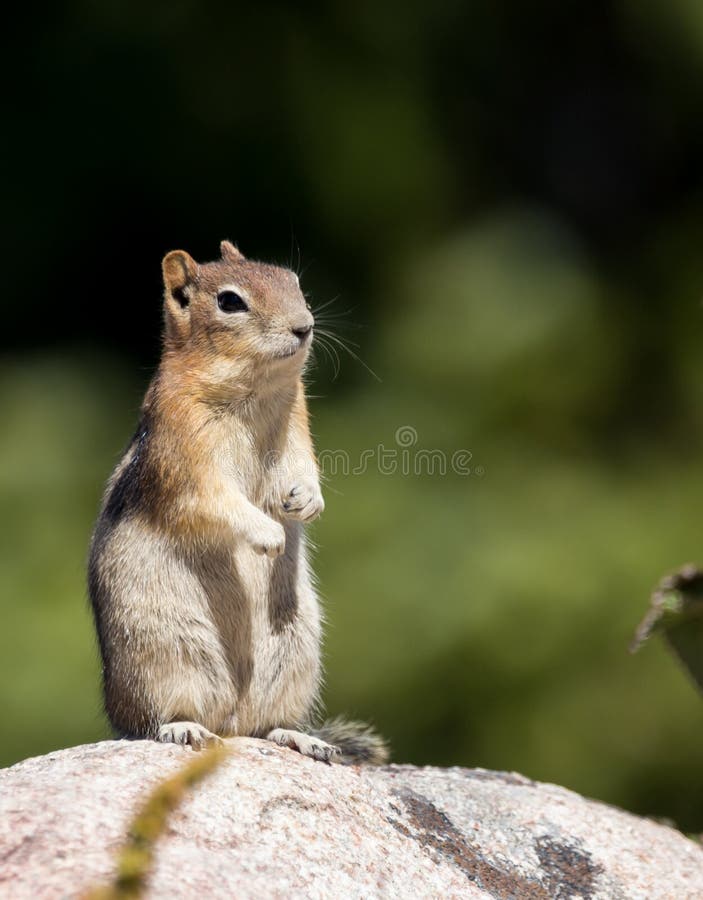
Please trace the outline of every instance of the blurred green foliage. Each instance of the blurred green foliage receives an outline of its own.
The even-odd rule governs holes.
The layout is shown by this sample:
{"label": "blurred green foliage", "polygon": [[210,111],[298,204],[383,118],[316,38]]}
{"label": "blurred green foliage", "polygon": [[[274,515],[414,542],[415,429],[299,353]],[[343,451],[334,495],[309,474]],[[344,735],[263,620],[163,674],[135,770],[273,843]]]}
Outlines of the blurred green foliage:
{"label": "blurred green foliage", "polygon": [[8,114],[7,220],[13,223],[0,343],[0,703],[4,726],[0,763],[108,734],[100,709],[97,655],[85,596],[84,561],[102,486],[133,428],[146,381],[157,360],[160,253],[179,245],[207,259],[226,235],[250,254],[300,265],[314,306],[339,293],[336,326],[381,380],[347,357],[339,376],[321,351],[312,372],[317,449],[347,451],[352,461],[381,444],[392,449],[403,425],[418,434],[412,450],[470,451],[472,474],[384,474],[371,462],[361,474],[328,473],[325,516],[313,529],[326,621],[327,709],[374,719],[401,761],[508,768],[701,831],[703,703],[656,642],[632,659],[626,645],[661,572],[702,557],[703,427],[703,190],[700,178],[703,22],[694,0],[645,4],[378,4],[239,7],[185,2],[144,9],[136,3],[57,5],[4,60],[24,72]]}

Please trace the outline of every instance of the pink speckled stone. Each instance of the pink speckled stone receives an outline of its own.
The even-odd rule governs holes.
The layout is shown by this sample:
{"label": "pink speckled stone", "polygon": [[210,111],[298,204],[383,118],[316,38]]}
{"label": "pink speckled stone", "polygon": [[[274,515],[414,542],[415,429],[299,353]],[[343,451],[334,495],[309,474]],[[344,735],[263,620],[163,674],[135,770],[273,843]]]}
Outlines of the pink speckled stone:
{"label": "pink speckled stone", "polygon": [[[481,770],[386,767],[380,769],[328,766],[259,740],[231,740],[232,756],[172,814],[169,828],[160,841],[148,897],[176,898],[456,898],[626,900],[693,900],[703,897],[703,850],[675,830],[583,798],[567,790],[506,773]],[[189,749],[143,741],[112,741],[72,748],[25,761],[0,772],[0,898],[70,898],[112,877],[114,856],[133,812],[150,788],[191,758]]]}

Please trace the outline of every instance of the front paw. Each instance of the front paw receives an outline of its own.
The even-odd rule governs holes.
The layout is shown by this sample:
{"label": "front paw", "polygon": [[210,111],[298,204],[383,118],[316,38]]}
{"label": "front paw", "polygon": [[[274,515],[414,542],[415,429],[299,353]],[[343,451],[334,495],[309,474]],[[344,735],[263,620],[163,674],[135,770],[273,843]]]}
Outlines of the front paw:
{"label": "front paw", "polygon": [[248,540],[255,552],[275,559],[285,551],[285,532],[282,525],[269,517],[262,515],[249,530],[247,536]]}
{"label": "front paw", "polygon": [[282,506],[284,514],[290,517],[295,518],[303,522],[310,522],[319,516],[324,509],[324,502],[318,482],[313,479],[302,479],[295,483],[288,493],[283,497]]}

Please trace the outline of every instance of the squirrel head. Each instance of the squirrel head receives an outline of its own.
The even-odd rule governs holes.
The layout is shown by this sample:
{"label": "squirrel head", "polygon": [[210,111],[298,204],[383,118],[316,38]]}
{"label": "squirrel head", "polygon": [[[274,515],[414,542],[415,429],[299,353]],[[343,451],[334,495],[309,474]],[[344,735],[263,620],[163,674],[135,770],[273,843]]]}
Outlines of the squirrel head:
{"label": "squirrel head", "polygon": [[204,353],[211,362],[236,361],[255,367],[262,365],[300,370],[306,360],[312,340],[313,317],[301,290],[297,275],[289,269],[248,260],[233,244],[225,240],[220,244],[221,258],[213,262],[198,264],[183,250],[170,251],[163,259],[165,338],[166,349],[172,351],[186,350]]}

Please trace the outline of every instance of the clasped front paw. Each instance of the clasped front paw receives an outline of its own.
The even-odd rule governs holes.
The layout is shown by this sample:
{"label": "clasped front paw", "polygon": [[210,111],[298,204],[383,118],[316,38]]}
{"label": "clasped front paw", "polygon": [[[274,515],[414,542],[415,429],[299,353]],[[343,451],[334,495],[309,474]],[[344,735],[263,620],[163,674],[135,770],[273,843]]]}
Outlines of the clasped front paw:
{"label": "clasped front paw", "polygon": [[285,515],[306,523],[316,519],[324,509],[324,500],[317,480],[311,478],[298,480],[283,498],[282,503],[282,510]]}
{"label": "clasped front paw", "polygon": [[255,525],[249,529],[248,540],[255,552],[275,559],[285,551],[285,532],[282,525],[269,517],[262,515],[261,519],[257,521]]}

